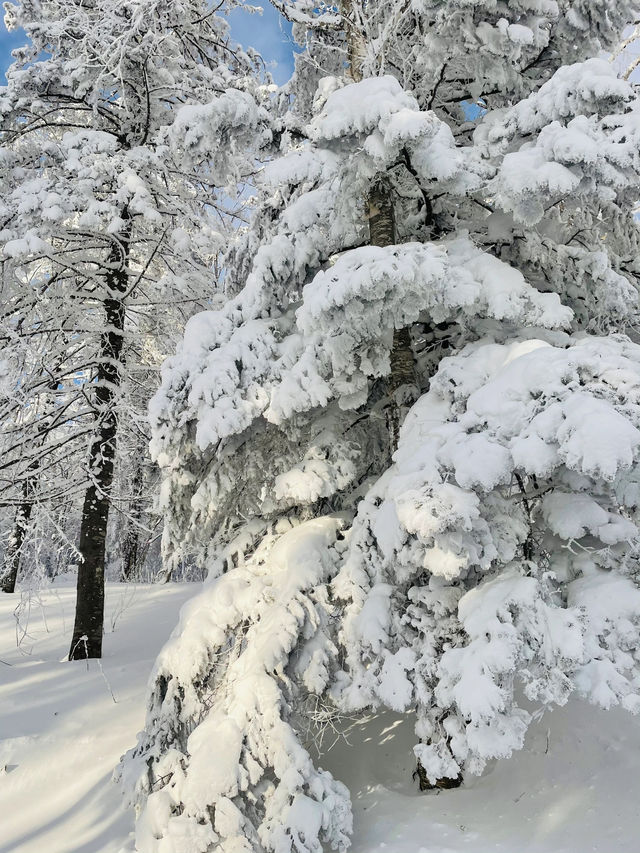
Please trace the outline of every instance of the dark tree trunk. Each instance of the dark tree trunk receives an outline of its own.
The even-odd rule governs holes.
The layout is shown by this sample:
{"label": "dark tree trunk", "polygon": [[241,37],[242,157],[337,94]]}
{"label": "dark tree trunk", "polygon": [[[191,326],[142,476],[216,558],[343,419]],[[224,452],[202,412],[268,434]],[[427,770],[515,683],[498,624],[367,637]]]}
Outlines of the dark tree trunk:
{"label": "dark tree trunk", "polygon": [[122,570],[122,577],[124,581],[130,581],[138,577],[140,566],[140,536],[139,531],[136,525],[130,521],[127,521],[123,543]]}
{"label": "dark tree trunk", "polygon": [[[390,188],[384,180],[380,180],[371,190],[368,201],[369,215],[370,245],[384,247],[395,244],[396,236],[392,194]],[[408,328],[395,330],[391,355],[391,371],[388,384],[392,395],[402,386],[414,384],[415,380],[414,359],[410,335]]]}
{"label": "dark tree trunk", "polygon": [[[401,402],[398,398],[397,392],[404,386],[413,386],[415,382],[415,366],[410,333],[408,328],[394,330],[392,350],[390,356],[391,370],[387,382],[389,394],[392,398],[390,418],[390,427],[392,451],[396,449],[401,418]],[[396,244],[396,235],[392,192],[386,181],[382,178],[373,186],[368,199],[368,208],[370,245],[384,247]]]}
{"label": "dark tree trunk", "polygon": [[23,487],[23,501],[17,509],[14,524],[14,530],[6,551],[2,575],[0,579],[0,591],[7,593],[14,593],[18,575],[22,550],[34,504],[29,498],[29,480],[25,480]]}
{"label": "dark tree trunk", "polygon": [[419,761],[414,775],[418,777],[420,791],[424,791],[436,789],[443,790],[453,789],[458,787],[462,784],[463,778],[461,774],[454,779],[445,777],[437,780],[434,785],[428,779],[426,771]]}
{"label": "dark tree trunk", "polygon": [[[104,585],[106,540],[114,466],[117,426],[115,407],[120,381],[120,368],[123,357],[123,335],[125,319],[125,306],[122,298],[127,289],[128,273],[129,236],[127,232],[114,246],[109,257],[110,269],[106,277],[107,296],[104,300],[106,328],[102,336],[95,394],[98,423],[96,435],[90,449],[88,466],[91,482],[85,495],[81,521],[79,550],[82,558],[79,564],[75,621],[68,660],[101,658],[104,612]],[[128,216],[125,210],[122,218],[126,221]]]}
{"label": "dark tree trunk", "polygon": [[144,473],[142,463],[138,462],[132,484],[133,495],[128,508],[128,515],[125,521],[122,545],[122,574],[123,580],[128,581],[138,576],[141,561],[142,551],[140,544],[140,528],[143,507],[142,496]]}

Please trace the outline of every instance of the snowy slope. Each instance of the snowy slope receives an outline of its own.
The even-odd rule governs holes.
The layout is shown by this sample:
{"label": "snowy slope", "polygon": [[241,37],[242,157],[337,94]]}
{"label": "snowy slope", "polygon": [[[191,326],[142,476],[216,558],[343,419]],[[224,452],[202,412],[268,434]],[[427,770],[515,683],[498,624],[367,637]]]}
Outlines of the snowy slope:
{"label": "snowy slope", "polygon": [[192,584],[144,586],[107,585],[103,675],[96,661],[64,663],[73,625],[75,587],[57,585],[37,597],[23,597],[24,611],[20,617],[20,634],[28,630],[17,649],[14,610],[21,597],[0,594],[0,853],[118,853],[133,828],[133,816],[121,809],[119,789],[111,781],[112,768],[143,726],[145,686],[155,655],[175,625],[180,605],[200,587]]}
{"label": "snowy slope", "polygon": [[[124,750],[132,745],[143,722],[145,685],[154,657],[176,622],[179,606],[199,588],[192,585],[139,586],[134,589],[114,584],[108,587],[104,679],[96,662],[62,664],[71,630],[74,589],[60,585],[32,600],[27,634],[17,650],[14,611],[18,596],[0,596],[0,769],[0,814],[0,853],[118,853],[131,850],[132,815],[121,811],[119,790],[110,782],[111,770]],[[348,785],[354,798],[354,853],[637,853],[640,821],[636,784],[640,774],[640,720],[618,710],[602,712],[577,702],[543,717],[531,730],[524,751],[488,769],[481,779],[472,779],[460,790],[420,794],[411,779],[413,737],[409,721],[386,713],[354,726],[341,738],[319,762]]]}

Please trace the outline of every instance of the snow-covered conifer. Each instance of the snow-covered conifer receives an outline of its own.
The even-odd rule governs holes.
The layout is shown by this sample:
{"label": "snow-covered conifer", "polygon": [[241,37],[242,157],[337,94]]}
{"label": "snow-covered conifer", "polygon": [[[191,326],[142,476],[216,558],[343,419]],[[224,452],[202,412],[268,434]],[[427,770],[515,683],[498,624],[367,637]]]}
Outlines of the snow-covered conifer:
{"label": "snow-covered conifer", "polygon": [[[155,670],[145,731],[120,770],[141,810],[137,847],[145,853],[191,845],[218,850],[319,851],[322,843],[342,850],[349,827],[347,793],[312,763],[300,740],[301,717],[318,696],[340,713],[385,708],[415,713],[420,785],[448,785],[521,747],[534,700],[545,707],[564,703],[573,691],[600,705],[638,709],[640,592],[635,579],[637,468],[640,452],[640,349],[623,334],[637,319],[638,231],[631,212],[640,186],[638,103],[633,87],[593,53],[613,47],[634,3],[341,3],[337,9],[296,0],[275,3],[309,41],[288,91],[302,94],[280,118],[282,156],[264,167],[254,223],[230,259],[228,304],[191,319],[181,348],[164,366],[162,387],[152,403],[153,452],[163,472],[166,560],[192,555],[210,570],[206,590],[189,606]],[[207,773],[223,756],[220,731],[234,745],[230,767]]]}

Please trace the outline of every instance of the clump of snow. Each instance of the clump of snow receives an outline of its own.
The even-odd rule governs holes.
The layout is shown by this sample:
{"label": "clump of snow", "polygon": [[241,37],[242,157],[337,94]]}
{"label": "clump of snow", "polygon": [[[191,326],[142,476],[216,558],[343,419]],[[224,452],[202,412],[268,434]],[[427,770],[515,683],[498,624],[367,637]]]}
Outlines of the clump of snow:
{"label": "clump of snow", "polygon": [[509,109],[490,112],[475,133],[475,144],[493,153],[502,152],[502,160],[490,185],[492,193],[504,212],[512,213],[516,222],[531,226],[540,222],[548,209],[563,197],[591,196],[612,201],[631,183],[636,183],[640,167],[636,145],[630,142],[639,138],[638,112],[625,106],[634,97],[631,85],[618,77],[612,65],[603,59],[590,59],[583,63],[562,67],[538,90]]}
{"label": "clump of snow", "polygon": [[367,134],[394,115],[404,110],[418,111],[418,104],[414,97],[404,92],[398,80],[390,75],[366,79],[338,89],[329,95],[320,114],[311,122],[310,129],[315,139],[332,140],[349,134]]}

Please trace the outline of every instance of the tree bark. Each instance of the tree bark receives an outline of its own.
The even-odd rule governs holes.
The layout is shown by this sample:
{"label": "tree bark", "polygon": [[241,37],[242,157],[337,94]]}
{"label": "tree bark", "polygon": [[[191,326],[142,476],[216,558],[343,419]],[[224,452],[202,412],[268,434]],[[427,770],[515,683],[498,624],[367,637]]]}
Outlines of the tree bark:
{"label": "tree bark", "polygon": [[129,581],[138,576],[141,553],[140,542],[140,526],[142,514],[143,464],[138,461],[132,484],[133,495],[128,510],[122,544],[122,577],[124,581]]}
{"label": "tree bark", "polygon": [[23,501],[17,509],[14,524],[14,532],[8,544],[4,562],[3,571],[0,581],[0,591],[7,593],[14,593],[19,570],[22,550],[34,504],[29,498],[29,479],[23,483]]}
{"label": "tree bark", "polygon": [[358,23],[357,6],[354,0],[339,0],[338,6],[342,16],[347,47],[348,71],[354,82],[358,82],[363,79],[364,63],[366,52],[365,35],[359,28]]}
{"label": "tree bark", "polygon": [[[393,453],[397,446],[401,417],[401,403],[396,394],[402,386],[415,385],[415,366],[410,333],[408,328],[394,330],[392,348],[390,356],[390,374],[387,381],[388,390],[391,397],[390,432]],[[384,247],[396,244],[396,233],[392,192],[387,182],[382,178],[373,186],[368,197],[369,239],[370,245]]]}
{"label": "tree bark", "polygon": [[445,777],[438,779],[433,785],[428,779],[427,774],[422,764],[418,761],[414,776],[418,776],[420,791],[424,791],[436,789],[443,790],[447,790],[457,788],[462,784],[463,778],[460,773],[455,779]]}
{"label": "tree bark", "polygon": [[[76,610],[74,628],[68,660],[102,657],[106,536],[110,504],[110,493],[113,482],[117,424],[115,405],[120,382],[120,367],[123,355],[123,336],[125,320],[125,307],[122,297],[126,292],[128,282],[129,228],[110,252],[109,262],[110,268],[106,276],[107,295],[104,301],[106,328],[102,335],[95,396],[98,421],[97,432],[89,452],[89,475],[92,481],[85,494],[81,522],[79,550],[82,558],[78,570]],[[122,218],[128,221],[128,214],[124,210]]]}
{"label": "tree bark", "polygon": [[[385,180],[380,180],[371,190],[368,200],[369,216],[370,244],[374,246],[385,247],[396,243],[396,233],[392,194],[390,189]],[[391,356],[391,371],[388,383],[390,392],[394,394],[401,386],[415,383],[415,367],[410,335],[408,328],[394,330],[393,345]]]}

